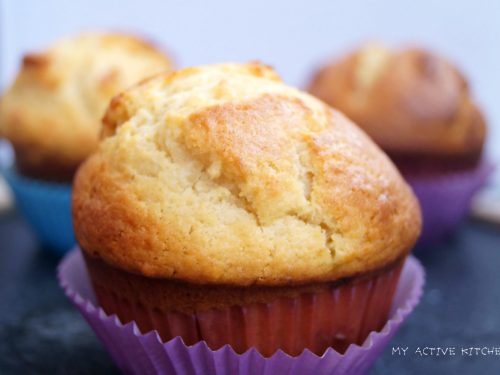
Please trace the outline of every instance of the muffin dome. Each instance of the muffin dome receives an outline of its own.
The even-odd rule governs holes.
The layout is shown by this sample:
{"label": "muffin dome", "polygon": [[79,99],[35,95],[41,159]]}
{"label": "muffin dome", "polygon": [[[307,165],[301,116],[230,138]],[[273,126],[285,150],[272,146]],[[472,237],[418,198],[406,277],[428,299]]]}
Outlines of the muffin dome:
{"label": "muffin dome", "polygon": [[153,74],[170,69],[171,65],[169,59],[154,47],[135,37],[117,34],[95,34],[82,35],[59,41],[43,52],[25,55],[18,75],[1,100],[0,115],[0,135],[9,139],[15,148],[18,166],[29,174],[54,175],[72,175],[77,166],[96,148],[98,142],[102,116],[111,98],[127,87]]}
{"label": "muffin dome", "polygon": [[481,113],[473,102],[465,80],[455,67],[440,57],[430,52],[416,48],[393,50],[379,44],[369,44],[338,61],[325,66],[315,76],[308,90],[316,96],[342,111],[360,126],[387,152],[397,154],[454,157],[475,157],[481,154],[485,137],[485,124]]}
{"label": "muffin dome", "polygon": [[104,118],[104,138],[98,149],[80,168],[75,179],[73,198],[73,216],[77,240],[88,255],[98,257],[116,267],[147,276],[180,280],[195,283],[235,285],[286,285],[338,279],[381,268],[405,255],[412,247],[420,231],[421,222],[419,209],[413,194],[389,160],[370,139],[344,116],[311,96],[285,85],[270,68],[257,64],[226,64],[187,69],[154,77],[122,93],[113,99]]}

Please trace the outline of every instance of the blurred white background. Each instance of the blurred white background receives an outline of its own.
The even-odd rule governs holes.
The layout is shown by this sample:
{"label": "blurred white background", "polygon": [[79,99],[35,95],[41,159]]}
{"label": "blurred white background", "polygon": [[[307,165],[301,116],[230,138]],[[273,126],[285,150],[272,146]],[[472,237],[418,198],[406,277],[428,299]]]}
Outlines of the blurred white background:
{"label": "blurred white background", "polygon": [[394,45],[411,41],[429,47],[447,56],[459,65],[469,78],[477,101],[482,105],[490,124],[489,154],[500,160],[500,107],[497,103],[500,96],[500,1],[431,0],[299,1],[285,1],[255,0],[242,2],[225,0],[197,1],[191,0],[179,1],[144,0],[138,1],[85,0],[65,1],[61,0],[0,0],[1,8],[1,54],[0,85],[4,89],[15,75],[21,56],[25,51],[41,49],[53,40],[69,33],[92,29],[131,30],[150,37],[173,54],[179,67],[226,61],[244,61],[258,59],[274,66],[288,83],[303,87],[314,68],[327,58],[340,54],[366,40],[382,40]]}

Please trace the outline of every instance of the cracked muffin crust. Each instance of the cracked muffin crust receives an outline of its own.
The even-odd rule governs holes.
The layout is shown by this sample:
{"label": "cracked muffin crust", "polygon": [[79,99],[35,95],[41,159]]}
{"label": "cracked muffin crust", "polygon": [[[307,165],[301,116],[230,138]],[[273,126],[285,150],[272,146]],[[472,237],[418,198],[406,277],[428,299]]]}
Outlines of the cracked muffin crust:
{"label": "cracked muffin crust", "polygon": [[43,52],[29,54],[24,57],[18,75],[10,88],[4,94],[0,102],[0,135],[10,140],[15,149],[17,167],[26,175],[52,180],[71,180],[78,165],[96,148],[99,138],[102,117],[110,99],[122,90],[151,75],[171,69],[171,64],[167,56],[151,45],[136,37],[120,34],[89,33],[61,40],[55,43]]}
{"label": "cracked muffin crust", "polygon": [[255,64],[228,64],[186,69],[153,77],[120,94],[113,99],[104,118],[103,139],[98,149],[79,169],[75,180],[73,198],[73,214],[76,238],[87,256],[99,259],[122,270],[153,278],[161,278],[199,284],[280,286],[332,281],[375,271],[404,257],[413,246],[421,227],[420,210],[413,194],[391,162],[368,137],[340,113],[307,94],[285,85],[269,67]]}

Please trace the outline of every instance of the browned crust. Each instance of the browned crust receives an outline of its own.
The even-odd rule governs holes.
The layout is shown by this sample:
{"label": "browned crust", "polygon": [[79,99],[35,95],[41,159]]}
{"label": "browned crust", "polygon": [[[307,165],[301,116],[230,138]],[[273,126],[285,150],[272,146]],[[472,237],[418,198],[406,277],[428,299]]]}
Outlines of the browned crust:
{"label": "browned crust", "polygon": [[51,61],[49,56],[46,54],[42,54],[28,53],[23,57],[22,62],[23,68],[30,69],[39,69],[44,67],[50,64]]}
{"label": "browned crust", "polygon": [[360,88],[356,79],[363,53],[359,50],[337,61],[323,67],[314,77],[309,87],[309,92],[342,111],[359,125],[386,151],[390,153],[437,157],[477,158],[481,155],[485,140],[486,126],[482,114],[471,98],[468,86],[462,74],[452,65],[439,56],[419,48],[410,48],[397,51],[393,51],[369,87]]}
{"label": "browned crust", "polygon": [[240,287],[228,285],[218,285],[196,284],[169,279],[151,278],[125,271],[109,265],[101,259],[89,256],[87,252],[83,252],[88,271],[94,287],[105,290],[127,300],[144,306],[150,309],[157,309],[161,311],[174,311],[186,313],[211,309],[220,309],[232,306],[246,306],[256,303],[267,303],[280,298],[294,298],[301,294],[315,293],[321,290],[330,289],[339,285],[350,283],[355,284],[378,276],[392,269],[399,267],[406,258],[406,254],[381,268],[331,282],[281,286],[255,286]]}

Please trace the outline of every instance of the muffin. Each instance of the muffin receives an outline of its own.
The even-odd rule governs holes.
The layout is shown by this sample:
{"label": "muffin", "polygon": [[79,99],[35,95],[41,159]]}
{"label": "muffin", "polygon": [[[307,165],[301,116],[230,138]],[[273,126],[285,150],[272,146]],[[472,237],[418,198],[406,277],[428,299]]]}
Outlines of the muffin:
{"label": "muffin", "polygon": [[[381,44],[367,44],[353,53],[326,65],[317,72],[310,83],[309,92],[343,112],[364,130],[392,159],[415,190],[423,206],[424,226],[424,239],[427,232],[443,226],[444,234],[454,228],[467,209],[471,196],[482,184],[490,168],[481,162],[486,133],[485,119],[473,100],[466,80],[456,67],[440,56],[420,48],[393,49]],[[450,213],[445,218],[437,217],[434,211]],[[456,206],[456,210],[447,211],[449,206]]]}
{"label": "muffin", "polygon": [[11,142],[15,151],[17,168],[24,175],[45,180],[70,182],[79,164],[96,148],[99,138],[101,118],[111,98],[129,86],[151,75],[171,69],[170,60],[155,47],[136,37],[122,34],[105,34],[91,33],[76,36],[58,41],[42,52],[28,54],[24,56],[19,72],[11,87],[4,93],[0,103],[0,134]]}
{"label": "muffin", "polygon": [[78,165],[97,147],[103,114],[111,98],[129,86],[151,75],[170,69],[171,65],[169,58],[153,46],[136,37],[120,34],[105,34],[91,33],[60,40],[42,52],[28,54],[24,57],[18,74],[11,87],[6,90],[0,101],[0,136],[9,140],[14,148],[15,156],[15,166],[2,171],[14,193],[18,207],[34,230],[44,248],[66,252],[74,243],[70,211],[71,182]]}
{"label": "muffin", "polygon": [[116,314],[122,322],[135,321],[143,333],[156,329],[164,342],[179,335],[187,345],[203,340],[214,350],[228,343],[238,354],[254,346],[265,357],[280,349],[294,356],[307,348],[318,354],[330,347],[343,351],[349,344],[363,342],[369,332],[380,329],[386,321],[402,265],[420,233],[421,219],[417,200],[394,166],[372,141],[343,115],[309,95],[283,84],[272,68],[257,64],[227,64],[185,69],[149,79],[113,98],[103,120],[103,138],[98,148],[79,168],[74,182],[73,215],[76,238],[83,252],[98,302],[108,314]]}
{"label": "muffin", "polygon": [[395,158],[416,158],[449,159],[453,161],[476,161],[481,155],[485,139],[486,128],[484,119],[471,97],[466,81],[460,72],[451,64],[436,54],[417,48],[394,50],[379,44],[369,44],[350,55],[321,69],[312,80],[309,91],[314,95],[340,110],[366,131],[382,149]]}

